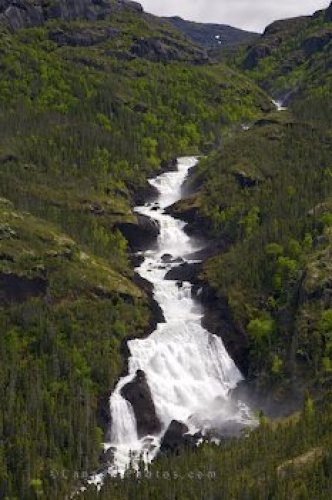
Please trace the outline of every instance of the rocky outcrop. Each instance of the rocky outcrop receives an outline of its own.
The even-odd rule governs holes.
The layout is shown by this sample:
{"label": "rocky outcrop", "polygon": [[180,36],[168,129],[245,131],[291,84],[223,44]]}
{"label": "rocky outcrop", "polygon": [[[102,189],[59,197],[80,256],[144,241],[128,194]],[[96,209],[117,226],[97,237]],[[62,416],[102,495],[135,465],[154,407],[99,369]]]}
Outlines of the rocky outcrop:
{"label": "rocky outcrop", "polygon": [[36,278],[30,279],[26,277],[10,273],[11,274],[0,273],[0,304],[8,304],[16,302],[23,302],[32,297],[36,297],[45,296],[47,291],[47,280],[40,278]]}
{"label": "rocky outcrop", "polygon": [[311,18],[306,16],[278,21],[277,21],[268,26],[260,39],[248,49],[246,56],[243,62],[243,68],[249,70],[255,68],[261,59],[263,59],[271,55],[274,51],[280,47],[284,40],[297,34],[299,30],[309,22]]}
{"label": "rocky outcrop", "polygon": [[186,61],[189,60],[192,62],[200,63],[208,61],[208,56],[204,51],[199,49],[194,46],[190,47],[175,43],[172,39],[162,39],[139,37],[135,37],[131,46],[130,51],[133,56],[146,59],[155,62],[165,62],[180,60]]}
{"label": "rocky outcrop", "polygon": [[312,55],[317,52],[321,51],[332,39],[332,29],[326,29],[318,33],[314,34],[305,40],[302,47],[307,57]]}
{"label": "rocky outcrop", "polygon": [[252,47],[247,54],[247,55],[243,63],[243,68],[247,70],[250,70],[256,67],[259,61],[264,58],[269,56],[272,53],[273,49],[271,46],[262,44],[261,45]]}
{"label": "rocky outcrop", "polygon": [[170,424],[163,437],[161,442],[160,449],[160,454],[165,455],[174,454],[178,454],[185,449],[194,449],[196,446],[198,441],[202,436],[199,434],[192,435],[188,434],[189,429],[184,423],[174,420]]}
{"label": "rocky outcrop", "polygon": [[58,28],[60,29],[50,30],[49,35],[50,40],[54,41],[59,46],[84,46],[86,47],[95,45],[114,38],[119,35],[119,30],[112,28],[86,29],[77,29],[73,28],[69,30],[65,30]]}
{"label": "rocky outcrop", "polygon": [[159,194],[159,192],[157,188],[148,183],[146,183],[146,185],[140,188],[133,191],[132,198],[133,202],[135,206],[142,206],[146,203],[152,202],[152,201],[156,200]]}
{"label": "rocky outcrop", "polygon": [[160,231],[160,227],[158,222],[146,216],[142,215],[137,215],[137,222],[125,222],[116,224],[116,228],[119,229],[124,236],[127,240],[131,251],[141,251],[146,249],[154,245],[158,236]]}
{"label": "rocky outcrop", "polygon": [[103,430],[104,438],[106,442],[110,441],[111,437],[110,433],[111,427],[111,422],[110,405],[109,401],[111,393],[107,393],[100,396],[97,401],[97,414],[96,412],[97,425]]}
{"label": "rocky outcrop", "polygon": [[5,22],[12,31],[16,31],[25,28],[40,26],[50,19],[60,19],[66,21],[72,21],[78,19],[82,19],[90,21],[102,20],[116,12],[124,10],[131,10],[137,12],[142,12],[143,8],[140,4],[132,1],[126,0],[55,0],[51,2],[44,0],[35,0],[32,2],[29,0],[0,0],[0,21]]}
{"label": "rocky outcrop", "polygon": [[186,281],[194,284],[198,282],[198,276],[202,268],[202,263],[189,263],[185,262],[171,269],[165,276],[165,280],[179,281],[181,282]]}
{"label": "rocky outcrop", "polygon": [[196,285],[193,290],[197,295],[204,307],[204,314],[202,322],[203,327],[213,334],[217,335],[222,339],[226,349],[243,375],[247,375],[249,368],[249,341],[247,333],[242,330],[240,326],[235,323],[226,300],[218,297],[208,285],[204,284],[202,286]]}
{"label": "rocky outcrop", "polygon": [[162,160],[161,163],[161,171],[164,172],[176,171],[178,168],[178,162],[177,158],[173,158],[169,160]]}
{"label": "rocky outcrop", "polygon": [[244,189],[245,188],[250,188],[255,187],[259,183],[259,179],[258,179],[242,170],[238,170],[234,172],[233,173],[233,174],[240,187]]}
{"label": "rocky outcrop", "polygon": [[328,22],[332,22],[332,1],[331,3],[327,9],[325,13],[325,21]]}
{"label": "rocky outcrop", "polygon": [[144,371],[140,370],[137,370],[134,380],[123,387],[120,394],[132,405],[136,420],[138,437],[140,438],[149,435],[159,434],[161,431],[161,425],[157,416],[150,389]]}

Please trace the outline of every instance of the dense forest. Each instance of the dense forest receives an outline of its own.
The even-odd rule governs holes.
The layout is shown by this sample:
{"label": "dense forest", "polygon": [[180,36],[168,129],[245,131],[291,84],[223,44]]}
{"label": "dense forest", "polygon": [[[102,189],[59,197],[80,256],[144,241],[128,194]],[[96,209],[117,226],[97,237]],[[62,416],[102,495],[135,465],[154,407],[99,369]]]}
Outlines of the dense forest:
{"label": "dense forest", "polygon": [[[1,351],[1,496],[22,498],[42,494],[49,498],[55,495],[51,471],[66,470],[67,476],[58,478],[59,499],[75,484],[74,471],[91,471],[97,466],[103,435],[100,400],[106,399],[123,367],[121,348],[124,337],[144,335],[153,320],[148,296],[133,283],[133,271],[128,258],[127,241],[118,228],[121,223],[138,224],[131,208],[135,195],[161,163],[177,155],[208,150],[219,141],[221,131],[240,120],[252,120],[271,107],[266,95],[236,71],[205,62],[203,51],[194,47],[169,26],[149,16],[125,9],[112,14],[111,19],[94,23],[81,19],[74,21],[52,20],[44,25],[12,32],[4,24],[1,34],[0,119],[1,138],[0,147],[1,191],[0,215]],[[143,36],[153,45],[158,43],[160,54],[139,51],[138,40]],[[169,54],[169,60],[162,61],[162,54]]]}
{"label": "dense forest", "polygon": [[[244,52],[232,57],[231,66],[216,62],[167,23],[142,12],[133,2],[109,2],[107,13],[93,15],[99,3],[82,0],[82,13],[61,2],[28,2],[15,18],[1,12],[13,2],[0,2],[0,442],[0,498],[64,498],[86,478],[86,473],[97,469],[105,430],[104,404],[124,367],[123,348],[126,337],[146,335],[154,323],[152,300],[135,279],[126,235],[120,230],[124,223],[139,227],[132,208],[149,177],[161,169],[160,165],[181,154],[205,155],[190,180],[192,195],[173,209],[184,217],[190,212],[190,224],[203,223],[208,238],[221,243],[224,250],[206,261],[199,279],[227,304],[237,331],[247,332],[249,356],[248,380],[286,398],[292,392],[310,390],[297,414],[283,421],[271,422],[261,415],[258,428],[242,439],[226,441],[219,447],[206,443],[195,451],[158,459],[138,481],[129,470],[126,480],[109,480],[100,494],[101,498],[328,498],[331,491],[331,398],[328,392],[332,375],[332,302],[330,290],[332,205],[331,124],[331,8],[282,31],[282,44],[251,65],[254,52],[262,54],[259,43],[268,45],[269,31]],[[278,96],[295,90],[287,111],[277,113],[266,91]],[[298,61],[292,69],[279,75],[280,59]],[[313,53],[304,40],[323,37]],[[88,499],[98,497],[94,487],[83,495]]]}

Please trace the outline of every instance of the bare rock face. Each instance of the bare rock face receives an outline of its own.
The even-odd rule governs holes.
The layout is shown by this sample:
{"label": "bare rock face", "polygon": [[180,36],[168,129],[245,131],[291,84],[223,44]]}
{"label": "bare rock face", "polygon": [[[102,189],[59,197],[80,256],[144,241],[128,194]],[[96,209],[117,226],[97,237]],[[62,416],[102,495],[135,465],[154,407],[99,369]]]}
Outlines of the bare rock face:
{"label": "bare rock face", "polygon": [[0,22],[3,21],[10,27],[13,32],[25,28],[40,26],[44,23],[44,14],[41,5],[33,5],[25,0],[11,1],[5,0],[0,3]]}
{"label": "bare rock face", "polygon": [[249,370],[249,339],[246,332],[242,330],[241,326],[235,322],[231,314],[230,309],[226,300],[216,296],[214,292],[209,286],[203,285],[199,298],[205,307],[204,316],[202,320],[202,326],[212,333],[216,335],[222,339],[227,351],[243,375],[247,375]]}
{"label": "bare rock face", "polygon": [[133,408],[136,420],[138,437],[140,438],[149,435],[159,434],[161,431],[161,425],[157,416],[150,389],[144,371],[140,370],[137,370],[136,375],[133,381],[125,385],[121,390],[121,394],[126,400],[130,402]]}
{"label": "bare rock face", "polygon": [[189,263],[185,262],[176,267],[175,267],[168,271],[165,277],[166,280],[180,281],[181,282],[186,281],[194,284],[198,282],[198,275],[202,268],[202,263]]}
{"label": "bare rock face", "polygon": [[58,46],[74,46],[87,47],[95,45],[116,37],[119,33],[119,31],[113,28],[102,28],[98,29],[69,29],[71,30],[56,29],[49,32],[49,37],[52,41],[56,42]]}
{"label": "bare rock face", "polygon": [[170,424],[163,437],[161,442],[160,451],[162,455],[176,454],[180,453],[183,449],[193,449],[196,447],[197,443],[201,436],[200,434],[192,435],[188,434],[188,427],[184,423],[174,420]]}
{"label": "bare rock face", "polygon": [[55,0],[51,2],[44,0],[36,0],[32,2],[29,0],[0,0],[0,21],[5,22],[9,27],[14,32],[24,28],[34,27],[43,25],[48,19],[60,19],[66,21],[72,21],[78,19],[93,21],[105,19],[113,13],[123,10],[131,10],[137,12],[142,12],[143,8],[139,3],[127,0]]}
{"label": "bare rock face", "polygon": [[28,279],[29,278],[10,273],[11,274],[0,273],[0,304],[8,304],[16,302],[23,302],[33,297],[45,296],[47,291],[47,281],[41,278]]}
{"label": "bare rock face", "polygon": [[191,47],[190,50],[184,50],[183,46],[167,39],[160,39],[140,37],[134,37],[130,52],[134,57],[147,59],[153,62],[168,62],[177,60],[190,61],[196,64],[200,64],[209,60],[207,53],[205,51],[195,47]]}
{"label": "bare rock face", "polygon": [[254,46],[248,53],[244,61],[243,65],[244,69],[250,69],[248,70],[255,68],[260,60],[268,56],[272,53],[272,49],[270,46],[261,44],[263,45],[258,46]]}
{"label": "bare rock face", "polygon": [[325,21],[328,22],[332,22],[332,1],[331,3],[327,9],[325,15]]}
{"label": "bare rock face", "polygon": [[144,250],[152,245],[156,240],[158,236],[160,231],[160,227],[158,222],[146,216],[142,215],[137,215],[137,222],[130,222],[118,223],[116,226],[122,233],[127,240],[130,248],[133,251],[137,251]]}
{"label": "bare rock face", "polygon": [[329,29],[321,32],[313,35],[305,40],[302,47],[306,55],[306,56],[310,56],[315,53],[321,51],[332,39],[332,31]]}

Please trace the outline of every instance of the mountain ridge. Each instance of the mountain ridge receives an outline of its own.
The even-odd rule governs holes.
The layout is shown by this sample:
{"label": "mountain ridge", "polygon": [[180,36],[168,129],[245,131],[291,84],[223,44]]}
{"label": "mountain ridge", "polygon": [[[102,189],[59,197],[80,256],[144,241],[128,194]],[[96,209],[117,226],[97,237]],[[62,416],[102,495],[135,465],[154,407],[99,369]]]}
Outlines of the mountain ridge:
{"label": "mountain ridge", "polygon": [[236,28],[226,24],[214,23],[203,23],[186,20],[178,16],[176,16],[163,18],[182,32],[195,43],[207,49],[220,49],[232,47],[239,45],[248,44],[260,36],[258,33],[251,32]]}

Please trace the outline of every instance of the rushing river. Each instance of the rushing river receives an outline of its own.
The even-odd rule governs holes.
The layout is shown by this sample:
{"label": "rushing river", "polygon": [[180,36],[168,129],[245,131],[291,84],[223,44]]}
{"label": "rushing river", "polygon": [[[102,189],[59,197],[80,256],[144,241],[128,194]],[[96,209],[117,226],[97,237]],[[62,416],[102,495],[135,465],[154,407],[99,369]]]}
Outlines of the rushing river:
{"label": "rushing river", "polygon": [[[198,243],[186,234],[184,230],[185,223],[165,213],[165,209],[181,198],[182,186],[189,170],[198,162],[195,157],[185,157],[178,160],[178,170],[162,174],[149,181],[160,193],[157,201],[135,209],[137,213],[146,215],[158,221],[160,225],[160,235],[156,247],[144,253],[145,260],[137,270],[141,276],[152,283],[154,287],[154,297],[164,313],[165,323],[159,323],[155,331],[147,338],[132,340],[128,344],[130,354],[128,375],[119,381],[110,399],[111,419],[111,441],[105,444],[105,449],[112,448],[114,455],[114,465],[108,470],[109,474],[123,473],[131,460],[133,464],[142,454],[146,461],[151,461],[158,452],[161,440],[171,421],[175,420],[185,423],[192,434],[199,431],[203,434],[219,428],[226,422],[233,421],[246,424],[250,423],[250,416],[246,407],[239,403],[231,405],[229,393],[243,377],[226,351],[221,339],[205,330],[201,325],[201,321],[203,313],[199,304],[192,297],[190,284],[185,282],[181,283],[164,279],[167,272],[181,262],[192,262],[191,254],[198,250]],[[158,435],[138,437],[135,416],[131,404],[122,397],[121,390],[127,383],[133,380],[138,369],[144,370],[162,430]]]}

